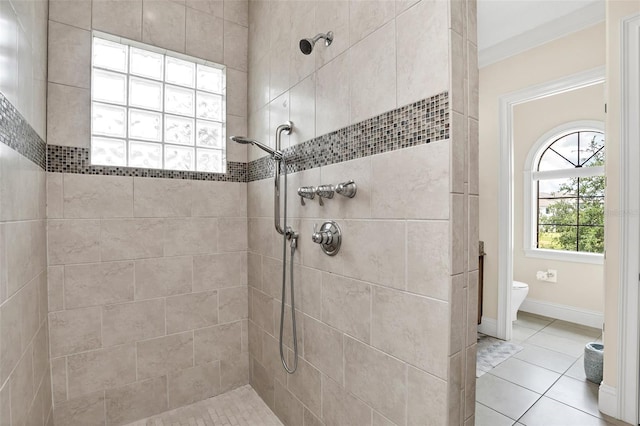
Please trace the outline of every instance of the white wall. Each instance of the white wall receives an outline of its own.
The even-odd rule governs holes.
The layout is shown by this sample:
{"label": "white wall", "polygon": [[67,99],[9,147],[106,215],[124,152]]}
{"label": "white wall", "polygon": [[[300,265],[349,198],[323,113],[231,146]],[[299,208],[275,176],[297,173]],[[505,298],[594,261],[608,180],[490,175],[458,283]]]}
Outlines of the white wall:
{"label": "white wall", "polygon": [[498,291],[498,176],[499,170],[498,97],[528,87],[601,66],[605,64],[605,27],[602,23],[491,65],[480,69],[480,105],[479,120],[480,150],[479,154],[480,174],[480,240],[485,241],[485,256],[483,315],[489,318],[497,319]]}
{"label": "white wall", "polygon": [[[514,109],[514,244],[513,270],[514,279],[528,283],[530,288],[529,299],[603,313],[604,309],[603,266],[592,264],[532,258],[524,255],[524,174],[526,158],[533,145],[548,131],[564,123],[582,120],[594,120],[604,123],[604,85],[601,84],[518,105]],[[557,284],[536,280],[536,270],[557,269]]]}

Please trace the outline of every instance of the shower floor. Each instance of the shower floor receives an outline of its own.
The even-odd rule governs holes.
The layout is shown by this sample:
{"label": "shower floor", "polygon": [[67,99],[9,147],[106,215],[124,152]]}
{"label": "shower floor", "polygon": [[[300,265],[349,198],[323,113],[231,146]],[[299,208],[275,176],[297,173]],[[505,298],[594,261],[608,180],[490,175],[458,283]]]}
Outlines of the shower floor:
{"label": "shower floor", "polygon": [[237,426],[283,426],[279,420],[253,389],[250,385],[246,385],[218,396],[186,406],[182,407],[131,423],[127,426],[224,426],[230,425]]}

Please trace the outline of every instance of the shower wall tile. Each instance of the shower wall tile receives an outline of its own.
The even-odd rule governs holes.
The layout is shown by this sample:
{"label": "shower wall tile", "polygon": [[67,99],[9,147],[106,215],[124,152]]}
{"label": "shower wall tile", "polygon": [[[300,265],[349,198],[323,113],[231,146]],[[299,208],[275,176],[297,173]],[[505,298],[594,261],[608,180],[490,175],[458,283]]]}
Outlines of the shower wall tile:
{"label": "shower wall tile", "polygon": [[[433,0],[423,0],[401,14],[397,18],[397,56],[398,106],[405,105],[434,94],[449,89],[449,64],[448,41],[443,35],[447,33],[448,23],[448,2]],[[425,70],[429,70],[429,77],[425,78],[424,74]]]}
{"label": "shower wall tile", "polygon": [[168,410],[167,395],[167,376],[160,377],[130,384],[117,388],[110,389],[105,392],[105,398],[106,416],[107,424],[125,424],[134,420],[154,415],[162,412]]}
{"label": "shower wall tile", "polygon": [[367,1],[353,0],[349,0],[349,6],[350,28],[350,43],[352,45],[365,38],[376,29],[381,27],[395,17],[395,2],[384,0]]}
{"label": "shower wall tile", "polygon": [[295,424],[299,425],[303,423],[304,409],[303,405],[291,392],[287,390],[285,386],[276,380],[274,388],[275,398],[274,412],[282,419],[284,423],[293,425]]}
{"label": "shower wall tile", "polygon": [[115,0],[103,0],[101,1],[91,1],[92,13],[92,29],[102,31],[142,42],[143,0],[129,0],[125,1]]}
{"label": "shower wall tile", "polygon": [[[75,87],[62,84],[48,83],[47,130],[47,140],[49,144],[65,146],[90,147],[90,133],[91,129],[90,112],[90,90],[86,88]],[[60,0],[55,3],[71,3],[70,1]]]}
{"label": "shower wall tile", "polygon": [[449,225],[447,221],[409,221],[407,225],[407,290],[415,293],[445,301],[449,299],[449,290],[450,268],[449,251],[441,248],[449,246]]}
{"label": "shower wall tile", "polygon": [[241,326],[240,322],[235,322],[206,328],[199,329],[194,332],[194,342],[195,364],[198,365],[210,363],[216,360],[227,359],[237,356],[241,354]]}
{"label": "shower wall tile", "polygon": [[297,370],[298,374],[289,376],[287,382],[287,388],[310,410],[317,416],[322,416],[321,405],[321,373],[309,363],[300,358]]}
{"label": "shower wall tile", "polygon": [[346,126],[350,123],[350,109],[351,101],[350,90],[349,57],[348,53],[343,53],[327,64],[318,70],[316,82],[316,134],[322,135]]}
{"label": "shower wall tile", "polygon": [[101,329],[101,315],[100,308],[94,307],[56,312],[49,314],[51,349],[51,356],[56,356],[65,355],[100,348],[102,344]]}
{"label": "shower wall tile", "polygon": [[50,21],[49,28],[49,43],[48,76],[49,82],[62,84],[75,87],[86,88],[90,88],[90,76],[89,72],[78,72],[78,70],[90,70],[91,57],[91,33],[85,30],[52,21]]}
{"label": "shower wall tile", "polygon": [[228,21],[224,25],[224,56],[223,63],[228,66],[235,69],[246,72],[248,68],[248,28]]}
{"label": "shower wall tile", "polygon": [[138,377],[142,379],[166,374],[170,372],[192,367],[193,365],[193,335],[190,331],[184,333],[176,334],[138,342],[136,352]]}
{"label": "shower wall tile", "polygon": [[48,220],[48,257],[49,265],[96,262],[100,260],[100,220]]}
{"label": "shower wall tile", "polygon": [[322,281],[322,318],[327,324],[368,343],[370,339],[371,319],[371,302],[372,292],[371,285],[331,274],[323,274]]}
{"label": "shower wall tile", "polygon": [[135,350],[135,343],[74,354],[67,357],[67,367],[68,395],[70,399],[89,393],[130,383],[136,381]]}
{"label": "shower wall tile", "polygon": [[138,300],[169,296],[187,293],[191,292],[192,287],[193,265],[193,259],[190,257],[169,257],[165,258],[147,259],[135,261],[135,299]]}
{"label": "shower wall tile", "polygon": [[223,45],[223,21],[221,18],[186,7],[186,46],[185,53],[189,55],[209,60],[218,63],[222,63],[224,58]]}
{"label": "shower wall tile", "polygon": [[130,301],[134,300],[134,262],[109,262],[93,264],[69,265],[64,267],[64,307],[68,309],[91,306],[96,306],[114,303]]}
{"label": "shower wall tile", "polygon": [[372,412],[371,408],[348,392],[342,386],[323,375],[322,380],[322,388],[323,406],[322,417],[326,426],[355,425],[371,425],[371,420]]}
{"label": "shower wall tile", "polygon": [[83,0],[78,1],[70,0],[54,0],[49,3],[49,19],[61,23],[66,24],[85,29],[91,29],[91,3]]}
{"label": "shower wall tile", "polygon": [[249,382],[249,371],[248,354],[245,353],[240,356],[220,361],[220,365],[221,375],[220,379],[221,385],[221,393],[223,393],[236,388]]}
{"label": "shower wall tile", "polygon": [[163,229],[165,226],[165,221],[161,219],[112,219],[101,221],[100,232],[101,235],[100,242],[101,261],[117,260],[151,258],[163,256],[163,240],[164,242]]}
{"label": "shower wall tile", "polygon": [[447,424],[448,417],[446,396],[447,394],[447,382],[439,378],[412,367],[409,367],[408,376],[408,392],[407,425],[440,424]]}
{"label": "shower wall tile", "polygon": [[104,392],[100,391],[67,401],[56,404],[56,409],[53,416],[55,424],[74,426],[82,426],[90,424],[99,424],[104,422],[105,414],[105,403]]}
{"label": "shower wall tile", "polygon": [[[395,20],[392,20],[355,45],[350,50],[350,89],[351,105],[350,118],[352,122],[358,122],[396,108],[396,63]],[[350,3],[353,9],[367,8],[376,3],[372,1],[355,1]],[[383,0],[384,7],[392,2]]]}
{"label": "shower wall tile", "polygon": [[172,333],[214,325],[218,323],[218,295],[216,291],[208,291],[210,292],[193,293],[184,295],[168,297],[166,300],[166,321],[167,333]]}
{"label": "shower wall tile", "polygon": [[169,409],[184,406],[194,402],[209,398],[220,393],[220,364],[217,360],[216,362],[200,365],[187,369],[177,371],[168,375],[168,389]]}
{"label": "shower wall tile", "polygon": [[[371,197],[372,211],[372,216],[376,218],[382,218],[449,219],[449,141],[439,141],[402,150],[385,153],[371,158],[372,193]],[[406,196],[410,194],[415,196]]]}
{"label": "shower wall tile", "polygon": [[165,334],[165,303],[161,298],[152,300],[104,306],[102,310],[102,332],[103,346],[107,347],[125,343],[138,341],[163,335]]}
{"label": "shower wall tile", "polygon": [[192,182],[187,180],[163,179],[132,178],[133,215],[137,217],[183,217],[190,216],[192,203]]}
{"label": "shower wall tile", "polygon": [[179,52],[185,52],[185,22],[186,10],[184,6],[168,0],[143,0],[142,41],[155,46]]}

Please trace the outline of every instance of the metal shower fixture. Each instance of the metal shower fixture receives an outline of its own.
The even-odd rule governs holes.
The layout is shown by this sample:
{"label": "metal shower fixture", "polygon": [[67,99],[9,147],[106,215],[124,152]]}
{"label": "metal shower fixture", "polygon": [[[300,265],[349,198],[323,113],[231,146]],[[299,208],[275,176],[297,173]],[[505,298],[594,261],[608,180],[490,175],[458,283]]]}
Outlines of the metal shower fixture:
{"label": "metal shower fixture", "polygon": [[332,31],[326,33],[320,33],[312,38],[306,38],[300,40],[299,45],[301,52],[306,55],[309,55],[313,50],[315,43],[321,39],[325,39],[325,46],[330,46],[333,40],[334,35]]}

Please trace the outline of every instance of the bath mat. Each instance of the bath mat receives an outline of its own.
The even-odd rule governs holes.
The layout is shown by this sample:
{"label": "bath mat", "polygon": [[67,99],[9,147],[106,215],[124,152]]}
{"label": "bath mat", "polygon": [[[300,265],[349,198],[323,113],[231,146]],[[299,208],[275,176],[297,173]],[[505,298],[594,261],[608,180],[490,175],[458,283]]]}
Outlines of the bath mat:
{"label": "bath mat", "polygon": [[480,377],[498,365],[517,353],[521,351],[523,347],[513,343],[505,341],[481,334],[478,334],[477,356],[476,369],[476,377]]}

